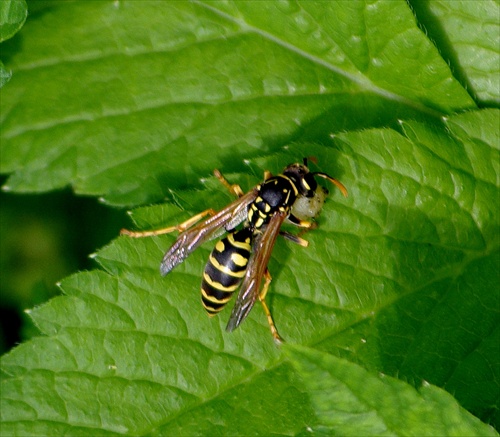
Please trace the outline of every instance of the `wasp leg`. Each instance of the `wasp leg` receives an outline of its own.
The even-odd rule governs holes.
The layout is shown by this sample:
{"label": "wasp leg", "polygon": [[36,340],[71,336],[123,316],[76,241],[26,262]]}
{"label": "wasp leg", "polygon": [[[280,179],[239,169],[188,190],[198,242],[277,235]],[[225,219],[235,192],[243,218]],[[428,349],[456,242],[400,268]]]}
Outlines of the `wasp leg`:
{"label": "wasp leg", "polygon": [[215,169],[214,172],[215,177],[227,188],[230,192],[238,197],[243,197],[244,193],[240,186],[236,184],[230,184],[218,169]]}
{"label": "wasp leg", "polygon": [[295,225],[302,228],[311,228],[314,226],[313,222],[303,220],[299,219],[295,216],[292,214],[290,214],[287,219],[289,221]]}
{"label": "wasp leg", "polygon": [[259,295],[259,299],[263,307],[270,329],[273,337],[276,344],[280,345],[284,342],[283,338],[279,335],[270,311],[265,301],[265,298],[267,294],[272,278],[268,270],[266,270],[265,277],[265,282],[263,286],[262,290]]}
{"label": "wasp leg", "polygon": [[281,235],[288,240],[300,245],[303,247],[308,247],[309,243],[308,241],[302,238],[298,235],[295,235],[286,231],[280,231],[280,235]]}
{"label": "wasp leg", "polygon": [[126,235],[130,237],[137,238],[155,236],[170,233],[176,231],[182,232],[186,230],[202,219],[204,217],[208,215],[214,216],[217,213],[212,209],[208,209],[177,225],[164,228],[156,230],[148,231],[131,231],[123,228],[120,232],[121,235]]}
{"label": "wasp leg", "polygon": [[264,173],[264,181],[266,181],[272,177],[273,176],[272,173],[267,170],[265,170]]}
{"label": "wasp leg", "polygon": [[[218,169],[215,169],[214,172],[215,177],[227,188],[230,192],[238,197],[243,197],[244,193],[240,186],[236,184],[230,184],[227,180]],[[272,173],[266,170],[265,172],[264,170],[264,182],[272,177]]]}

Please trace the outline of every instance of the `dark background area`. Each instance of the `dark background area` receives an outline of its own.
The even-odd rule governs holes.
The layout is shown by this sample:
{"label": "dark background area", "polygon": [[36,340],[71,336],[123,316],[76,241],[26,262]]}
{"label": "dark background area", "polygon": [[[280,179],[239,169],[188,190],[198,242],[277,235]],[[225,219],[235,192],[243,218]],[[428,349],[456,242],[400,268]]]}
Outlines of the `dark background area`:
{"label": "dark background area", "polygon": [[[60,293],[57,283],[67,276],[78,271],[95,268],[97,264],[88,256],[117,237],[122,227],[131,227],[125,210],[120,210],[100,204],[96,199],[75,196],[70,189],[38,195],[29,194],[23,195],[0,191],[0,354],[4,353],[20,342],[40,333],[24,311],[45,302]],[[1,176],[0,185],[5,183],[7,177]]]}

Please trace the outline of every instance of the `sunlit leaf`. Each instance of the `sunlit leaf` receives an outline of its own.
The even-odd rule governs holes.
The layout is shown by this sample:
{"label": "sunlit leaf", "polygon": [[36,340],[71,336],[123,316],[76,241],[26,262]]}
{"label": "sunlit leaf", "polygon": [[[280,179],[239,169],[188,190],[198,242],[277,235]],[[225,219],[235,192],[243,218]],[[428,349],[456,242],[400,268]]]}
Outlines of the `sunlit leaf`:
{"label": "sunlit leaf", "polygon": [[479,1],[459,0],[452,1],[442,0],[422,1],[418,0],[410,2],[429,35],[434,40],[440,51],[454,67],[454,73],[468,90],[484,105],[500,105],[500,4],[494,0],[483,0]]}
{"label": "sunlit leaf", "polygon": [[[421,386],[422,379],[450,390],[464,407],[495,424],[498,387],[498,310],[499,212],[494,199],[499,197],[499,153],[493,126],[499,112],[490,110],[450,117],[442,128],[417,122],[402,123],[402,134],[386,128],[337,135],[330,147],[298,143],[280,152],[249,161],[246,175],[229,174],[225,176],[247,189],[261,179],[264,168],[275,172],[298,156],[316,155],[321,169],[340,179],[350,191],[347,200],[333,188],[319,220],[319,227],[303,236],[311,242],[307,249],[281,239],[277,242],[269,268],[274,278],[267,298],[281,334],[291,344],[305,344]],[[205,316],[199,297],[200,275],[212,245],[204,245],[164,279],[159,275],[159,262],[175,235],[137,239],[122,237],[98,252],[95,259],[104,269],[80,273],[62,281],[63,295],[30,312],[44,335],[20,346],[2,358],[2,427],[12,434],[88,434],[94,432],[136,435],[223,434],[297,434],[320,425],[306,388],[279,348],[274,345],[263,311],[257,306],[235,333],[225,333],[228,309],[212,320]],[[142,229],[178,222],[209,206],[220,208],[230,200],[230,194],[212,178],[201,191],[172,191],[171,198],[176,201],[134,211],[133,217]],[[444,409],[454,406],[450,396],[427,389],[426,396],[445,397]],[[439,426],[448,426],[445,417]],[[376,426],[366,432],[376,434]]]}
{"label": "sunlit leaf", "polygon": [[27,6],[25,0],[3,0],[0,4],[0,43],[10,38],[19,31],[19,30],[23,25],[27,16]]}
{"label": "sunlit leaf", "polygon": [[302,377],[310,394],[319,422],[314,428],[309,427],[304,434],[357,436],[361,435],[440,436],[498,436],[492,427],[487,426],[460,407],[449,393],[427,383],[416,389],[399,380],[382,375],[376,376],[371,374],[357,365],[342,359],[304,347],[290,346],[287,350],[293,363]]}
{"label": "sunlit leaf", "polygon": [[278,150],[281,146],[298,139],[326,143],[332,132],[392,124],[397,119],[429,119],[476,106],[434,46],[419,28],[407,3],[402,0],[383,1],[323,2],[154,2],[140,1],[58,2],[31,17],[24,29],[22,50],[11,40],[3,48],[15,77],[1,96],[1,172],[12,172],[4,189],[22,192],[38,192],[71,185],[77,193],[102,196],[109,204],[134,205],[162,199],[170,189],[198,185],[200,175],[207,176],[215,166],[242,172],[242,161]]}

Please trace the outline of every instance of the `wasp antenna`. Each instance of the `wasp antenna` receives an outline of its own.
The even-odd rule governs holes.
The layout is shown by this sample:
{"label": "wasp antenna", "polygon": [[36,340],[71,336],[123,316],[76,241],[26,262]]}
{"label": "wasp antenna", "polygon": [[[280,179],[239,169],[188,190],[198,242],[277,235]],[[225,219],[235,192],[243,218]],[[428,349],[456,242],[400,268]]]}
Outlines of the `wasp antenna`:
{"label": "wasp antenna", "polygon": [[312,174],[315,176],[318,176],[328,180],[340,189],[340,190],[344,196],[344,197],[348,197],[348,192],[346,188],[341,182],[325,173],[320,172],[316,172]]}
{"label": "wasp antenna", "polygon": [[308,157],[304,157],[303,160],[304,166],[308,167],[308,161],[310,161],[317,165],[318,161],[318,159],[314,156],[310,156]]}

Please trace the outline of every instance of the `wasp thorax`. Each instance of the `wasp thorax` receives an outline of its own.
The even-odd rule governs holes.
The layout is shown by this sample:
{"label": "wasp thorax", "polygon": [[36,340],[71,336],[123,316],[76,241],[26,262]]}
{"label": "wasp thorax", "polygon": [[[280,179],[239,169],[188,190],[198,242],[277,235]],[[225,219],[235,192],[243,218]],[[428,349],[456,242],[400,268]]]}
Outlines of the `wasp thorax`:
{"label": "wasp thorax", "polygon": [[255,200],[250,206],[248,212],[248,221],[254,229],[258,229],[267,224],[272,216],[275,212],[288,213],[297,196],[298,192],[293,181],[289,178],[283,175],[279,175],[266,180],[259,188],[258,194]]}

